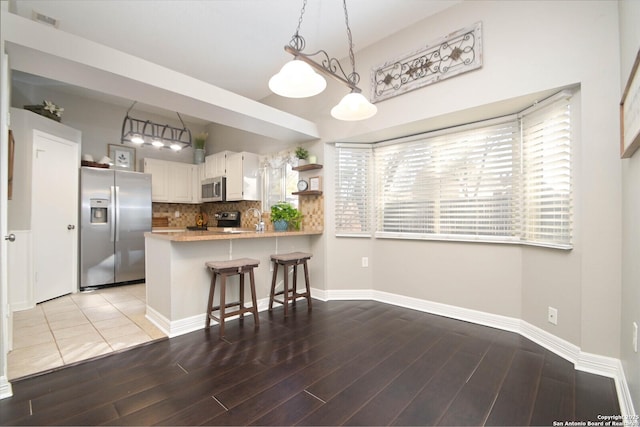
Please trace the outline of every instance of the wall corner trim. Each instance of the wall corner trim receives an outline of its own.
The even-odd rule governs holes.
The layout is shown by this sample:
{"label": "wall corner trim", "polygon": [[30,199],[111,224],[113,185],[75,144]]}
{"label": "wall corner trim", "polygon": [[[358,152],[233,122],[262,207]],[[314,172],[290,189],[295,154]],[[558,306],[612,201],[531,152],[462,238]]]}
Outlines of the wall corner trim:
{"label": "wall corner trim", "polygon": [[12,388],[11,384],[5,376],[1,376],[3,377],[0,377],[0,399],[8,398],[12,396],[13,396]]}

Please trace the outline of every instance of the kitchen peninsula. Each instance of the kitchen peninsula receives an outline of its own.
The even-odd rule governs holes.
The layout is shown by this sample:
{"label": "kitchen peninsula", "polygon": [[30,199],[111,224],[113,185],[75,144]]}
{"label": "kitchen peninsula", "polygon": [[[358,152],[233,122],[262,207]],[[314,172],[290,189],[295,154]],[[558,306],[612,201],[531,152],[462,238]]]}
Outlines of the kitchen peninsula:
{"label": "kitchen peninsula", "polygon": [[[267,307],[272,274],[270,255],[295,251],[312,252],[313,240],[323,233],[320,231],[257,232],[241,230],[213,231],[156,231],[145,233],[145,248],[147,307],[147,318],[151,321],[170,337],[179,335],[203,328],[205,323],[207,300],[211,277],[205,266],[206,261],[246,257],[260,260],[260,265],[255,271],[256,289],[259,311]],[[239,287],[228,285],[228,300],[237,299]],[[314,266],[312,259],[310,266],[313,286],[313,272]],[[237,283],[238,277],[229,278],[230,283]]]}

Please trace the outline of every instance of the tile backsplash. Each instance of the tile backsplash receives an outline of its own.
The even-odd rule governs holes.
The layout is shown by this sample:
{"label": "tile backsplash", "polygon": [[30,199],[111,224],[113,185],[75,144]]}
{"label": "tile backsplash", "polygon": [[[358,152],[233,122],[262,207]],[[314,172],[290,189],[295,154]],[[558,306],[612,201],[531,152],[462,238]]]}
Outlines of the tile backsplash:
{"label": "tile backsplash", "polygon": [[[208,226],[216,226],[215,213],[230,211],[239,211],[241,215],[241,227],[248,228],[253,228],[258,221],[251,212],[247,213],[247,209],[254,208],[260,210],[261,206],[261,201],[242,201],[238,202],[231,202],[195,204],[153,203],[153,218],[167,218],[169,228],[185,228],[196,224],[196,216],[201,213],[205,213],[209,217]],[[303,214],[302,229],[308,231],[322,231],[324,222],[323,195],[318,196],[301,196],[299,200],[299,208]],[[269,218],[270,214],[267,210],[262,216],[267,230],[274,230]]]}

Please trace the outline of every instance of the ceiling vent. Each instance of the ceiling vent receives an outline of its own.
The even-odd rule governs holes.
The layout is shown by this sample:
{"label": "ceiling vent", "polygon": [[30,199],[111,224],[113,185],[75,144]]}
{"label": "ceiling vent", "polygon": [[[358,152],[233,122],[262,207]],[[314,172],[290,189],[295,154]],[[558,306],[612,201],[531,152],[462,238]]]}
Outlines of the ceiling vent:
{"label": "ceiling vent", "polygon": [[32,18],[33,20],[55,28],[58,28],[59,24],[59,20],[35,11],[36,10],[32,10]]}

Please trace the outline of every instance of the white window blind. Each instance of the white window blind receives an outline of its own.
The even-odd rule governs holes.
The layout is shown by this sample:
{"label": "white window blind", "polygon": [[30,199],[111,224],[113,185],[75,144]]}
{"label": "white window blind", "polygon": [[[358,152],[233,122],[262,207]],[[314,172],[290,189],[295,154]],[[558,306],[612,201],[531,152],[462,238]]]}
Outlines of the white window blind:
{"label": "white window blind", "polygon": [[[380,237],[521,243],[568,249],[572,247],[573,217],[571,147],[571,93],[564,91],[516,115],[377,144],[373,145],[373,161],[370,147],[336,145],[336,234],[368,234],[372,231],[370,206],[375,206],[375,236]],[[375,199],[369,200],[371,172],[375,178]]]}
{"label": "white window blind", "polygon": [[380,236],[403,235],[407,233],[417,233],[429,237],[464,236],[468,239],[513,239],[517,233],[517,205],[513,201],[513,193],[517,191],[518,171],[514,171],[514,158],[519,155],[519,129],[517,117],[495,120],[461,130],[422,137],[398,144],[376,147],[374,153],[376,166],[377,210],[377,229]]}
{"label": "white window blind", "polygon": [[373,191],[372,186],[372,150],[371,146],[343,144],[338,143],[336,147],[335,206],[335,221],[336,235],[343,236],[361,236],[366,237],[372,234],[371,208]]}
{"label": "white window blind", "polygon": [[522,113],[523,139],[523,219],[523,240],[534,244],[553,245],[563,247],[571,247],[572,237],[572,204],[571,161],[571,125],[570,102],[568,94],[562,93],[539,108],[535,107]]}

